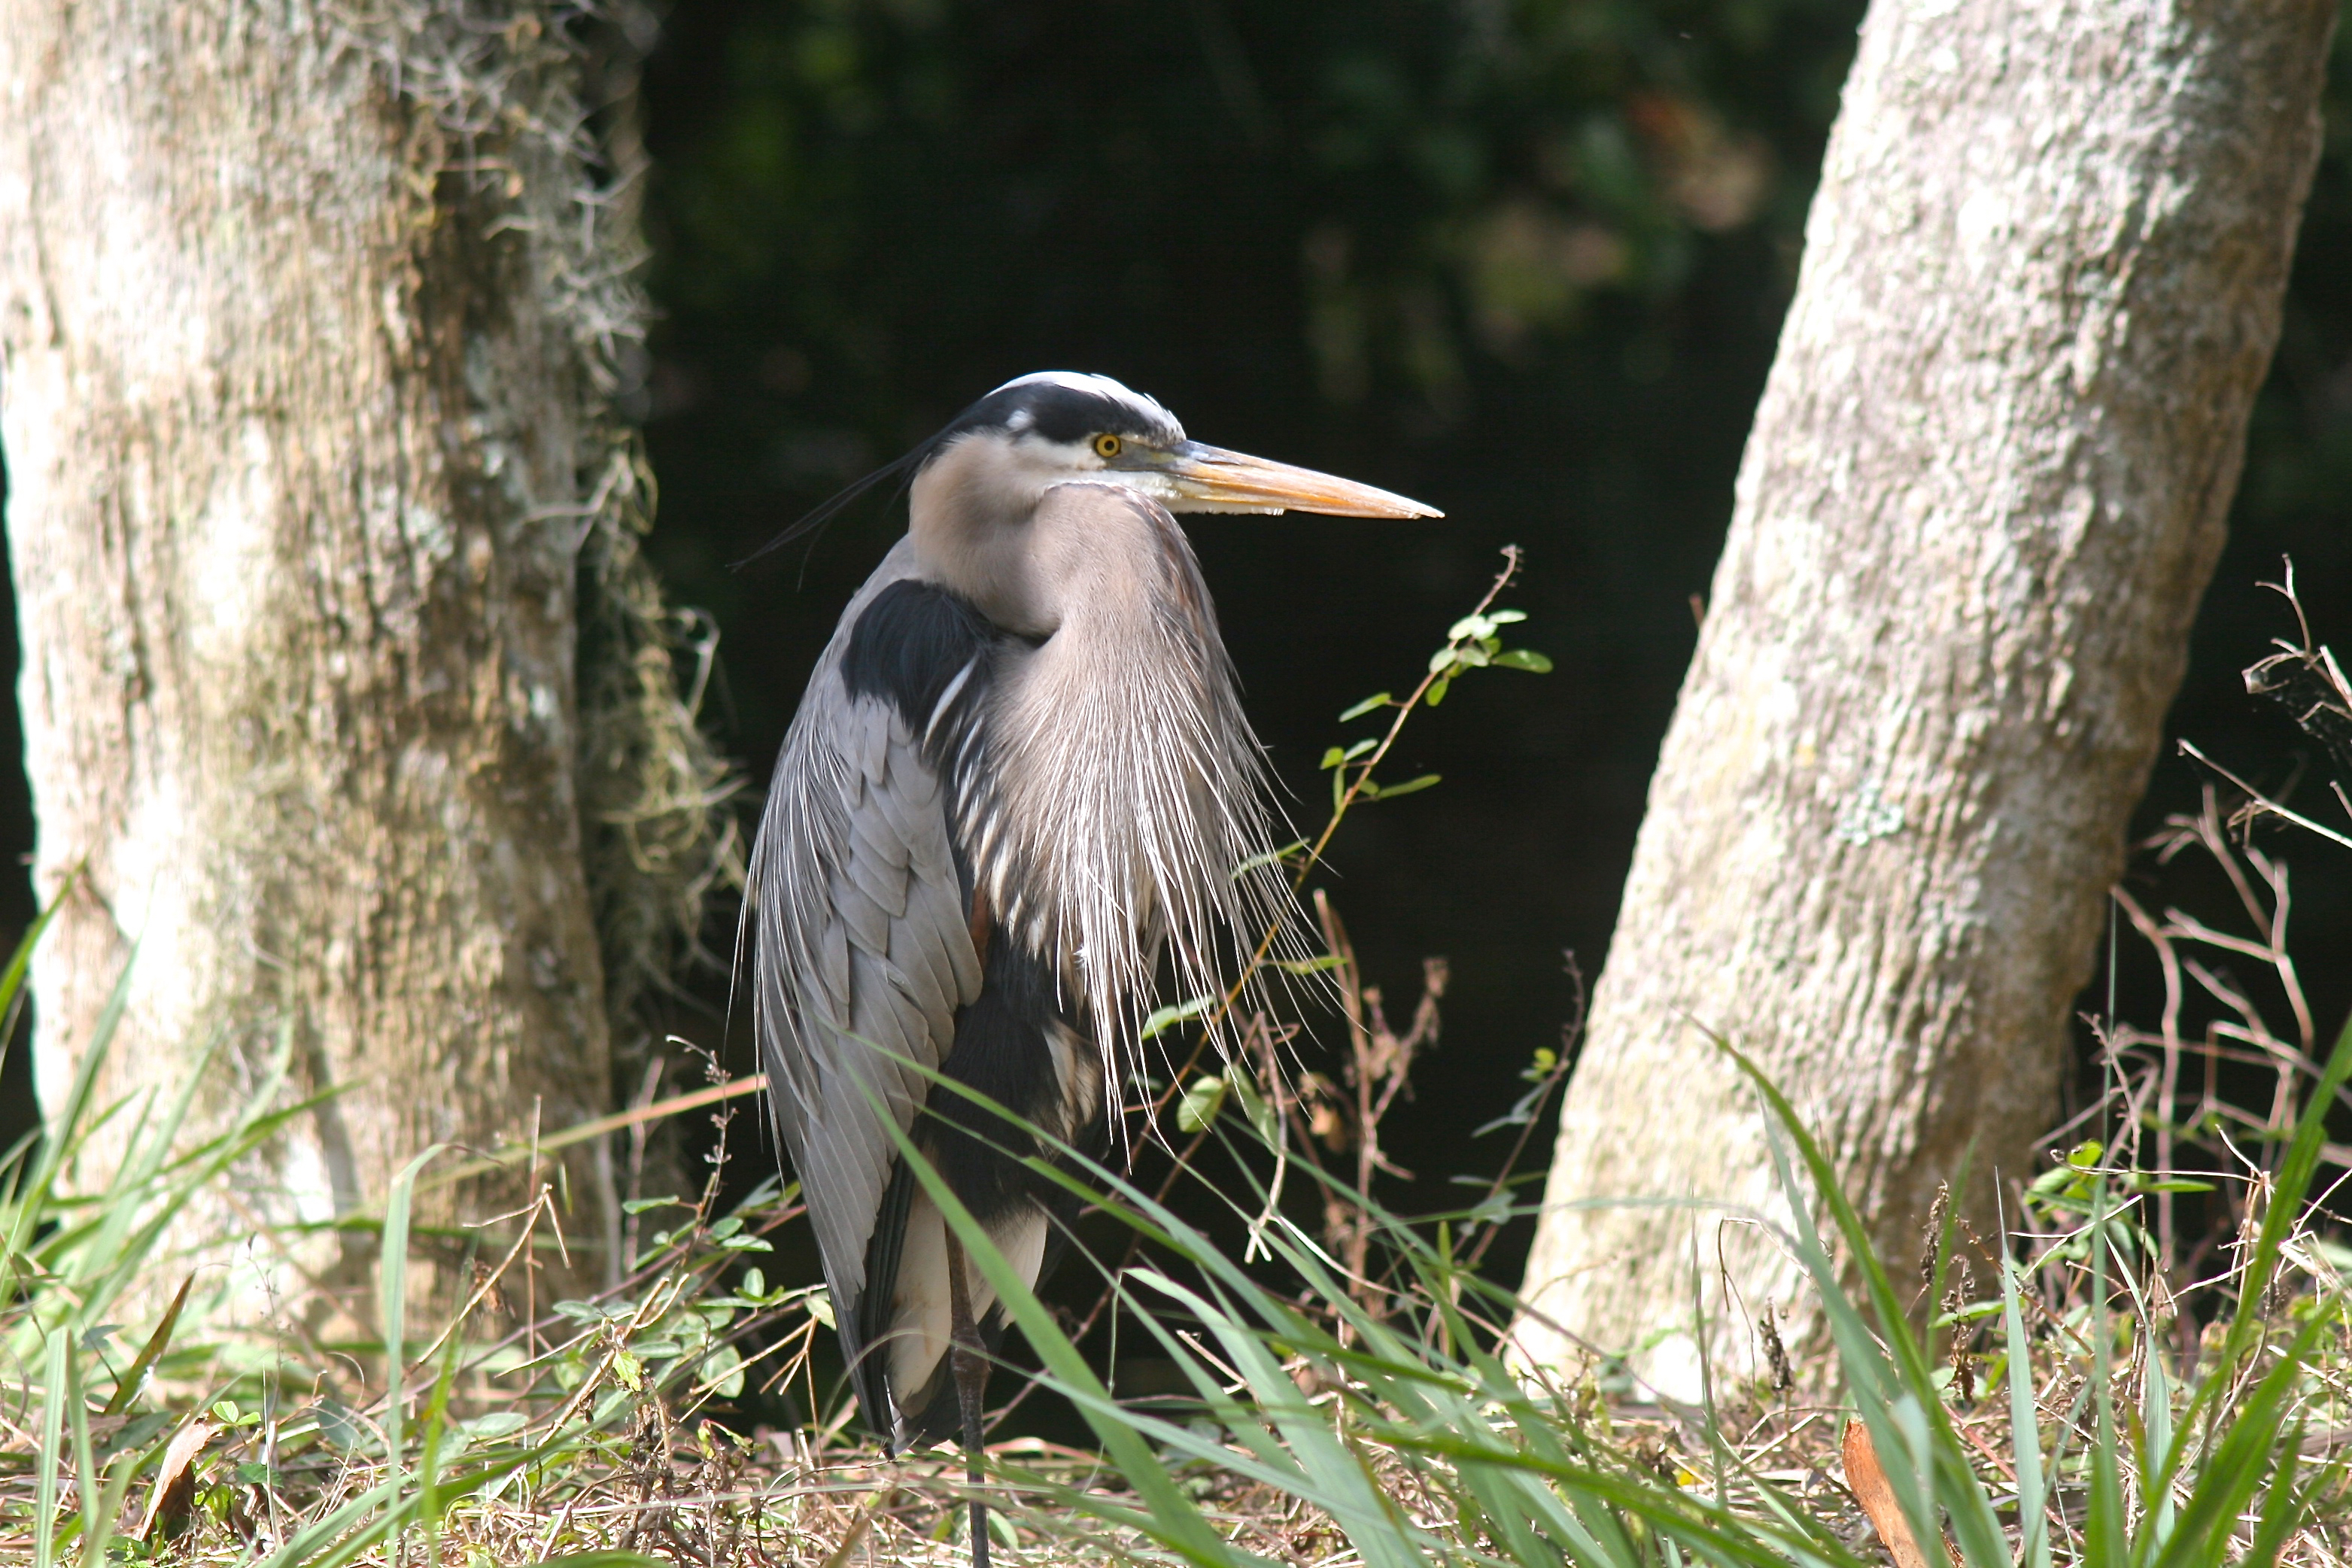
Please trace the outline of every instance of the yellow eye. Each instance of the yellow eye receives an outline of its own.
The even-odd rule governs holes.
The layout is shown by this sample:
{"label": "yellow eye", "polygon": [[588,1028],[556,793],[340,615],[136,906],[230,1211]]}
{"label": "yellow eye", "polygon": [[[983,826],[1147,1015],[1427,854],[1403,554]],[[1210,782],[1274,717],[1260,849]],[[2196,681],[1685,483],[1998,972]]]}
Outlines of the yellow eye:
{"label": "yellow eye", "polygon": [[1106,460],[1116,458],[1121,452],[1123,444],[1119,437],[1110,434],[1097,435],[1092,443],[1094,450],[1098,457]]}

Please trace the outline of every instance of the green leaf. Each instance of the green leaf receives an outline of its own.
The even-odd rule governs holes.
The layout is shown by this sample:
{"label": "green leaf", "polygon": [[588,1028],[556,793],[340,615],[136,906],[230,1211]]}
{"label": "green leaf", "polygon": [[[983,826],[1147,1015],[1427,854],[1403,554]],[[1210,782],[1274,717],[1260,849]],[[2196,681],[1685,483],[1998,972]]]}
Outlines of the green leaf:
{"label": "green leaf", "polygon": [[1346,761],[1346,753],[1343,749],[1336,746],[1327,749],[1318,765],[1320,769],[1327,770],[1339,766]]}
{"label": "green leaf", "polygon": [[723,1398],[734,1399],[741,1394],[746,1381],[741,1356],[731,1345],[722,1343],[714,1347],[705,1357],[698,1389],[714,1392]]}
{"label": "green leaf", "polygon": [[1496,626],[1523,622],[1528,618],[1526,612],[1515,609],[1498,609],[1486,612],[1486,618]]}
{"label": "green leaf", "polygon": [[1432,655],[1428,667],[1433,673],[1443,673],[1450,671],[1459,661],[1461,650],[1452,647],[1438,649]]}
{"label": "green leaf", "polygon": [[809,1315],[828,1329],[836,1327],[835,1315],[828,1290],[819,1288],[804,1299],[803,1305]]}
{"label": "green leaf", "polygon": [[1495,623],[1488,616],[1475,614],[1458,620],[1448,629],[1447,637],[1450,643],[1486,637],[1492,635],[1495,628]]}
{"label": "green leaf", "polygon": [[1384,690],[1360,700],[1339,715],[1339,721],[1344,723],[1361,717],[1381,707],[1389,705],[1392,700],[1391,694]]}
{"label": "green leaf", "polygon": [[1380,786],[1378,798],[1386,799],[1414,793],[1428,788],[1441,782],[1442,775],[1432,773],[1419,776],[1402,783]]}
{"label": "green leaf", "polygon": [[623,1205],[625,1213],[631,1215],[639,1215],[659,1207],[678,1205],[680,1201],[673,1195],[627,1200]]}
{"label": "green leaf", "polygon": [[1433,708],[1442,702],[1450,685],[1450,678],[1441,678],[1432,684],[1426,693],[1424,700],[1426,706]]}
{"label": "green leaf", "polygon": [[2070,1185],[2077,1179],[2079,1173],[2071,1163],[2062,1163],[2036,1177],[2028,1189],[2030,1194],[2036,1196],[2043,1196],[2059,1191]]}
{"label": "green leaf", "polygon": [[506,1436],[507,1432],[520,1432],[531,1424],[531,1417],[520,1411],[491,1411],[488,1415],[477,1415],[469,1422],[464,1422],[457,1430],[479,1444],[483,1444],[495,1436]]}
{"label": "green leaf", "polygon": [[1230,1086],[1240,1109],[1255,1129],[1260,1140],[1270,1146],[1276,1142],[1278,1131],[1274,1107],[1255,1088],[1248,1076],[1240,1076],[1230,1079]]}
{"label": "green leaf", "polygon": [[1328,953],[1315,958],[1305,960],[1270,960],[1273,966],[1293,975],[1304,975],[1324,972],[1339,967],[1344,961],[1337,955]]}
{"label": "green leaf", "polygon": [[1203,1075],[1187,1088],[1177,1107],[1177,1121],[1180,1131],[1189,1134],[1202,1132],[1212,1125],[1222,1106],[1229,1087],[1226,1079],[1217,1075]]}
{"label": "green leaf", "polygon": [[1503,651],[1494,656],[1491,662],[1496,667],[1521,670],[1532,673],[1549,673],[1554,668],[1552,662],[1547,656],[1530,649],[1515,648]]}
{"label": "green leaf", "polygon": [[[1308,846],[1307,839],[1299,838],[1281,847],[1252,856],[1236,866],[1232,875],[1235,879],[1255,869],[1282,863],[1291,856],[1306,849]],[[1324,767],[1332,765],[1327,762]]]}
{"label": "green leaf", "polygon": [[342,1404],[329,1396],[320,1398],[312,1408],[320,1437],[329,1445],[346,1453],[357,1450],[373,1440],[362,1418]]}
{"label": "green leaf", "polygon": [[1366,737],[1351,744],[1343,754],[1345,760],[1353,761],[1375,748],[1380,743],[1377,737]]}
{"label": "green leaf", "polygon": [[1213,997],[1201,996],[1157,1009],[1146,1018],[1139,1037],[1139,1040],[1148,1041],[1175,1025],[1201,1015],[1213,1004]]}
{"label": "green leaf", "polygon": [[744,1297],[756,1299],[766,1295],[766,1288],[763,1271],[754,1265],[746,1268],[740,1281],[740,1293]]}

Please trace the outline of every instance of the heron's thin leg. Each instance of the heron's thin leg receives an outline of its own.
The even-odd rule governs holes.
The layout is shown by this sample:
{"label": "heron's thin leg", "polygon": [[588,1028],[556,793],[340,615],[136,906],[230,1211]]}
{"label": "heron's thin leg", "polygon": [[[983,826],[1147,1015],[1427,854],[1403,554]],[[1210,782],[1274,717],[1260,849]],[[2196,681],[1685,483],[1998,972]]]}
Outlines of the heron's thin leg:
{"label": "heron's thin leg", "polygon": [[990,1568],[986,1506],[977,1494],[982,1482],[982,1400],[989,1370],[971,1309],[962,1247],[950,1227],[946,1237],[951,1320],[951,1373],[956,1387],[967,1458],[967,1478],[975,1493],[969,1508],[972,1568]]}

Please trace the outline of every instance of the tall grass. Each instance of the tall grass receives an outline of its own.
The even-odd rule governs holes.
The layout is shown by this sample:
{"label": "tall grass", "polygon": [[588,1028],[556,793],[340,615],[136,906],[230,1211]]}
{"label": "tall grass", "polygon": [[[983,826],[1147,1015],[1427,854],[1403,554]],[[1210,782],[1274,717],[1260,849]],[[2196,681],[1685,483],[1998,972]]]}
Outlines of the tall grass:
{"label": "tall grass", "polygon": [[[101,1016],[47,1141],[20,1143],[0,1173],[0,1334],[9,1432],[29,1441],[0,1452],[24,1468],[0,1476],[5,1528],[36,1567],[151,1556],[184,1538],[272,1568],[331,1568],[421,1541],[429,1558],[454,1511],[495,1504],[509,1523],[534,1515],[539,1493],[566,1498],[628,1473],[629,1424],[654,1409],[684,1415],[743,1384],[737,1319],[799,1317],[801,1352],[816,1328],[807,1290],[772,1289],[741,1262],[771,1245],[755,1232],[797,1215],[772,1181],[732,1215],[716,1211],[717,1181],[656,1244],[647,1264],[603,1300],[561,1302],[546,1321],[514,1327],[484,1309],[530,1250],[551,1196],[543,1190],[498,1268],[486,1271],[450,1319],[421,1346],[404,1334],[412,1315],[412,1200],[436,1147],[399,1172],[382,1214],[359,1223],[380,1239],[375,1342],[335,1345],[231,1339],[185,1309],[203,1258],[166,1258],[157,1251],[175,1215],[318,1100],[282,1103],[284,1053],[230,1127],[182,1146],[196,1084],[213,1059],[200,1052],[177,1087],[96,1107],[89,1092],[112,1046],[128,989],[128,970]],[[176,1294],[127,1365],[111,1353],[112,1317],[132,1283],[158,1269],[182,1280]],[[67,1193],[61,1180],[100,1126],[131,1122],[120,1166],[103,1186]],[[0,1014],[16,1002],[37,925],[0,979]]]}
{"label": "tall grass", "polygon": [[[1168,1205],[1108,1170],[1093,1167],[1079,1190],[1149,1244],[1155,1261],[1109,1278],[1129,1319],[1184,1372],[1192,1395],[1184,1411],[1150,1415],[1117,1399],[936,1176],[922,1171],[928,1190],[1017,1318],[1054,1387],[1082,1412],[1141,1505],[1114,1508],[1007,1469],[1002,1481],[1093,1518],[1107,1528],[1197,1563],[1238,1564],[1265,1560],[1172,1480],[1171,1468],[1202,1466],[1304,1502],[1366,1563],[1814,1564],[1860,1562],[1838,1512],[1752,1462],[1725,1434],[1717,1405],[1683,1414],[1698,1452],[1665,1468],[1612,1436],[1592,1392],[1511,1363],[1506,1332],[1522,1304],[1455,1260],[1449,1237],[1478,1221],[1470,1211],[1410,1223],[1376,1212],[1381,1277],[1351,1277],[1324,1243],[1283,1211],[1234,1205],[1299,1289],[1275,1289]],[[1894,1494],[1909,1538],[1973,1565],[2267,1563],[2341,1501],[2345,1459],[2303,1464],[2305,1432],[2340,1418],[2341,1301],[2331,1279],[2310,1295],[2280,1292],[2325,1142],[2326,1092],[2314,1096],[2231,1283],[2243,1304],[2191,1366],[2168,1370],[2165,1329],[2145,1287],[2149,1247],[2109,1173],[2067,1166],[2085,1194],[2081,1224],[2046,1255],[2079,1275],[2081,1310],[2055,1318],[2017,1259],[2001,1257],[1997,1297],[1969,1310],[1998,1312],[1993,1400],[2007,1402],[2005,1455],[1966,1439],[1985,1413],[1956,1398],[1937,1344],[1951,1322],[1916,1323],[1820,1148],[1771,1083],[1728,1045],[1725,1055],[1753,1082],[1796,1226],[1781,1238],[1810,1272],[1833,1332],[1835,1374]],[[1222,1129],[1239,1146],[1263,1142],[1266,1122],[1236,1108]],[[2325,1090],[2352,1075],[2352,1028],[2329,1058]],[[1929,1300],[1941,1298],[1954,1231],[1939,1237]],[[1841,1254],[1863,1284],[1850,1296]]]}
{"label": "tall grass", "polygon": [[[1146,1098],[1184,1141],[1170,1185],[1153,1186],[1042,1139],[1038,1178],[1066,1184],[1091,1211],[1064,1276],[1103,1300],[1076,1324],[1027,1287],[909,1142],[901,1150],[1012,1315],[1036,1364],[1028,1383],[1067,1402],[1094,1438],[1085,1449],[1014,1437],[991,1445],[982,1488],[1006,1554],[1031,1562],[1856,1568],[1891,1547],[1899,1563],[2165,1568],[2338,1561],[2346,1543],[2347,1342],[2336,1250],[2319,1232],[2327,1113],[2352,1080],[2352,1027],[2322,1061],[2305,1050],[2262,1133],[2275,1148],[2240,1169],[2239,1226],[2201,1281],[2180,1273],[2174,1149],[2228,1130],[2174,1110],[2185,1038],[2110,1029],[2114,1125],[2054,1164],[1990,1245],[1945,1217],[1916,1291],[1881,1258],[1802,1119],[1730,1041],[1724,1060],[1752,1085],[1791,1218],[1779,1237],[1809,1273],[1831,1332],[1820,1360],[1758,1381],[1707,1372],[1706,1398],[1690,1406],[1643,1395],[1603,1346],[1576,1367],[1524,1365],[1509,1337],[1526,1307],[1478,1265],[1515,1206],[1507,1171],[1457,1209],[1402,1217],[1377,1200],[1378,1125],[1427,1029],[1388,1029],[1327,906],[1323,960],[1350,1021],[1347,1093],[1298,1078],[1265,1017],[1230,1019],[1231,1053],[1206,1072],[1198,1055]],[[715,1167],[702,1192],[633,1205],[655,1229],[628,1275],[599,1296],[519,1310],[559,1205],[544,1185],[519,1215],[463,1238],[417,1233],[415,1194],[472,1166],[430,1150],[405,1166],[365,1226],[380,1248],[373,1290],[344,1305],[375,1337],[328,1345],[289,1321],[242,1338],[209,1317],[189,1258],[164,1255],[171,1217],[316,1102],[286,1099],[284,1062],[226,1131],[191,1131],[195,1079],[102,1106],[91,1095],[128,993],[118,986],[47,1143],[10,1153],[0,1186],[0,1553],[37,1565],[183,1560],[303,1568],[412,1563],[961,1562],[968,1487],[949,1454],[887,1458],[848,1431],[849,1396],[818,1373],[832,1310],[822,1289],[770,1283],[767,1253],[802,1210],[774,1182],[728,1205]],[[1381,740],[1335,751],[1335,815],[1381,793],[1371,772],[1412,709],[1500,648],[1484,604],[1402,703]],[[1175,1392],[1123,1396],[1095,1328],[1173,1368]],[[98,1127],[129,1124],[121,1165],[100,1187],[63,1183]],[[718,1106],[721,1155],[737,1085],[722,1082],[632,1116]],[[1556,1054],[1532,1067],[1519,1143],[1562,1069]],[[748,1399],[794,1399],[799,1418],[749,1435]],[[37,926],[0,978],[0,1015],[16,1003]],[[1352,1141],[1344,1170],[1316,1152],[1326,1111]],[[117,1326],[127,1302],[158,1300],[155,1322]],[[1171,1011],[1206,1023],[1239,994]]]}
{"label": "tall grass", "polygon": [[[71,1107],[55,1144],[21,1166],[6,1204],[11,1423],[29,1436],[30,1486],[11,1499],[18,1539],[37,1568],[193,1551],[289,1568],[398,1558],[521,1562],[585,1548],[656,1547],[674,1560],[822,1561],[856,1532],[893,1559],[957,1553],[952,1469],[922,1458],[894,1468],[843,1440],[805,1352],[829,1311],[817,1292],[774,1290],[743,1264],[796,1210],[773,1188],[731,1215],[691,1206],[644,1271],[605,1300],[563,1303],[530,1337],[469,1325],[480,1291],[425,1342],[404,1337],[407,1199],[425,1160],[407,1167],[382,1219],[381,1341],[373,1393],[293,1401],[277,1372],[173,1361],[176,1307],[124,1364],[96,1330],[152,1255],[167,1214],[300,1107],[250,1116],[179,1153],[185,1089],[154,1106]],[[1122,1324],[1182,1373],[1181,1398],[1127,1401],[911,1149],[919,1174],[1019,1324],[1049,1388],[1086,1419],[1099,1459],[1012,1443],[994,1450],[985,1493],[1009,1519],[1008,1541],[1048,1559],[1247,1564],[1316,1556],[1370,1564],[1854,1565],[1868,1559],[1844,1496],[1759,1459],[1750,1391],[1722,1388],[1701,1408],[1651,1413],[1646,1444],[1584,1376],[1515,1365],[1507,1334],[1522,1304],[1462,1260],[1458,1241],[1502,1217],[1494,1205],[1404,1221],[1294,1150],[1292,1204],[1259,1182],[1281,1128],[1263,1090],[1236,1077],[1207,1131],[1241,1175],[1214,1184],[1267,1260],[1246,1268],[1177,1205],[1100,1164],[1040,1165],[1142,1248],[1129,1266],[1100,1246],[1091,1257]],[[1835,1338],[1834,1382],[1866,1433],[1912,1540],[1970,1563],[2178,1568],[2315,1555],[2344,1489],[2345,1458],[2310,1439],[2342,1424],[2340,1296],[2304,1227],[2326,1139],[2324,1109],[2352,1070],[2352,1031],[2339,1038],[2228,1280],[2240,1306],[2177,1363],[2130,1176],[2084,1161],[2045,1196],[2075,1219],[2032,1264],[2002,1255],[1995,1295],[1922,1324],[1879,1259],[1818,1145],[1774,1088],[1727,1046],[1769,1121],[1794,1228],[1782,1238],[1811,1273]],[[744,1352],[782,1331],[770,1361],[807,1385],[813,1421],[758,1458],[691,1415],[744,1385]],[[93,1124],[123,1115],[139,1121],[121,1170],[101,1193],[60,1196],[55,1176]],[[1958,1396],[1946,1358],[1954,1329],[1986,1316],[1996,1322],[1982,1400]],[[1372,1268],[1353,1270],[1307,1219],[1328,1201],[1362,1209]],[[1942,1300],[1955,1231],[1946,1225],[1927,1299]],[[210,1430],[176,1475],[166,1454],[198,1422]]]}

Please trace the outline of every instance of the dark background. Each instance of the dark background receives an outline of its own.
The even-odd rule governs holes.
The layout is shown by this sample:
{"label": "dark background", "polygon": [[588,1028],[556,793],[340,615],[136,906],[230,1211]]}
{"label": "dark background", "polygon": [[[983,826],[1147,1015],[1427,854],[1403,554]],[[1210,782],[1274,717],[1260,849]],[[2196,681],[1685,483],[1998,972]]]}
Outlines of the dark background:
{"label": "dark background", "polygon": [[[677,593],[716,611],[728,640],[725,733],[761,775],[841,605],[903,527],[903,507],[864,506],[779,573],[723,571],[840,484],[908,448],[972,397],[1013,375],[1051,366],[1106,372],[1162,398],[1196,437],[1360,478],[1443,507],[1444,521],[1407,526],[1290,518],[1189,520],[1258,725],[1311,830],[1328,798],[1315,765],[1354,699],[1410,683],[1511,542],[1527,547],[1524,641],[1556,658],[1552,676],[1488,673],[1411,725],[1392,776],[1443,773],[1441,787],[1350,816],[1328,879],[1372,978],[1409,1007],[1425,953],[1452,959],[1444,1043],[1385,1143],[1423,1182],[1398,1201],[1445,1204],[1444,1175],[1491,1168],[1504,1151],[1465,1136],[1511,1103],[1532,1050],[1553,1042],[1572,1001],[1562,950],[1598,973],[1653,766],[1731,506],[1731,481],[1796,271],[1803,218],[1862,8],[1844,0],[1323,0],[961,4],[681,5],[645,81],[658,327],[648,434],[665,490],[656,553]],[[2307,757],[2294,728],[2245,697],[2239,674],[2290,622],[2258,584],[2292,552],[2315,625],[2352,648],[2352,110],[2339,68],[2328,153],[2310,208],[2277,366],[2262,398],[2231,546],[2209,596],[2173,730],[2267,783],[2284,784]],[[2351,1005],[2352,927],[2352,859],[2307,838],[2277,846],[2296,858],[2299,949],[2325,1028]],[[2143,902],[2184,901],[2219,924],[2233,914],[2210,879],[2143,861]],[[2139,831],[2195,803],[2200,777],[2167,748]],[[2154,1024],[2153,964],[2122,943],[2117,1010]]]}
{"label": "dark background", "polygon": [[[1523,641],[1557,660],[1553,675],[1483,674],[1410,727],[1392,775],[1443,773],[1441,787],[1351,817],[1327,878],[1373,979],[1408,1007],[1424,953],[1453,961],[1444,1042],[1386,1142],[1434,1204],[1444,1174],[1489,1168],[1501,1153],[1465,1133],[1511,1103],[1532,1051],[1555,1041],[1572,998],[1562,952],[1598,973],[1653,764],[1730,508],[1733,473],[1795,275],[1803,216],[1862,7],[1849,0],[688,0],[670,13],[642,85],[657,323],[645,418],[663,498],[652,549],[677,599],[714,611],[726,638],[711,721],[759,782],[842,603],[904,525],[901,508],[863,504],[775,572],[726,570],[845,481],[897,455],[990,386],[1040,367],[1103,371],[1161,398],[1199,438],[1359,478],[1442,506],[1433,524],[1204,517],[1191,523],[1257,725],[1311,830],[1328,796],[1314,765],[1357,697],[1409,684],[1512,542],[1527,547]],[[2317,630],[2352,649],[2352,52],[2339,37],[2327,153],[2306,219],[2279,357],[2257,410],[2245,480],[2172,727],[2258,779],[2284,784],[2307,758],[2294,729],[2244,697],[2238,675],[2289,622],[2257,583],[2292,552]],[[2352,1003],[2352,858],[2294,840],[2300,952],[2326,1028]],[[2167,748],[2141,829],[2194,800],[2198,776]],[[2195,878],[2141,870],[2147,896],[2229,913]],[[2149,968],[2126,945],[2119,1010],[2153,1022]],[[21,773],[0,788],[0,843],[31,843]],[[30,1100],[21,1048],[8,1060],[0,1118],[23,1125]],[[0,879],[0,927],[22,929],[30,896],[18,878]]]}

